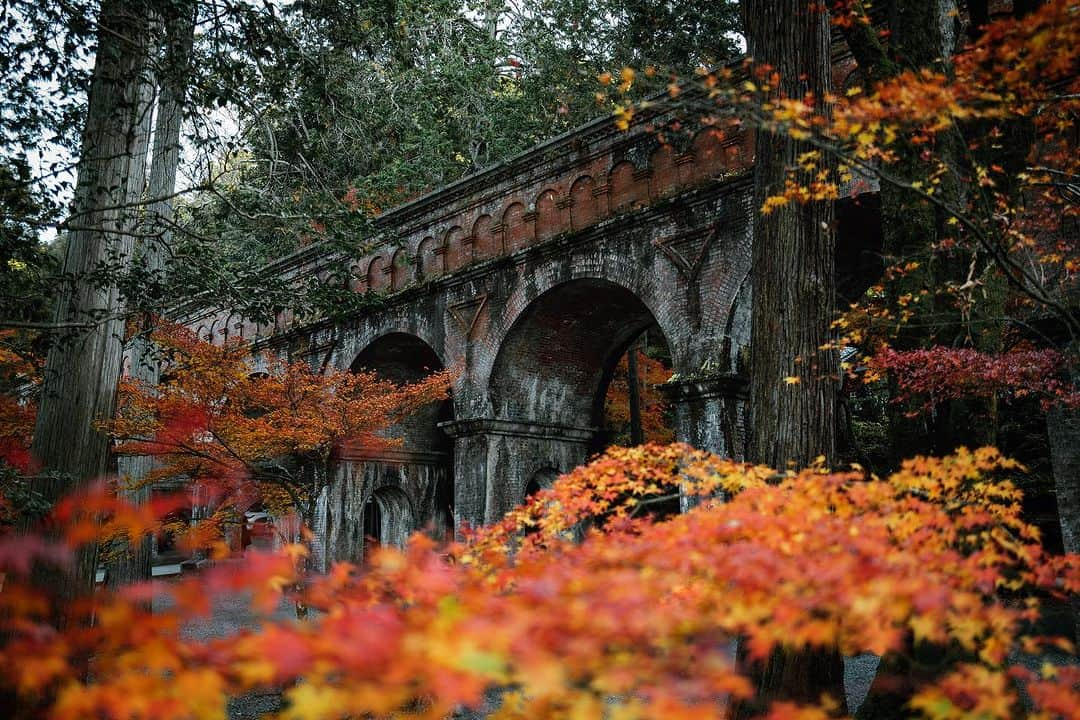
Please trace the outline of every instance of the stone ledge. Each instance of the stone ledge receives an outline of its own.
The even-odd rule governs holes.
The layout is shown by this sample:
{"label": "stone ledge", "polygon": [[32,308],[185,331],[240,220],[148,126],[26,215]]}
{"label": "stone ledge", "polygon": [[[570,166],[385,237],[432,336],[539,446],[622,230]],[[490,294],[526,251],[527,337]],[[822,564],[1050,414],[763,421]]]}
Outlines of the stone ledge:
{"label": "stone ledge", "polygon": [[467,437],[475,435],[498,435],[536,439],[551,439],[584,444],[589,442],[597,432],[597,428],[571,426],[531,421],[515,421],[492,418],[470,418],[439,423],[438,427],[452,437]]}
{"label": "stone ledge", "polygon": [[450,458],[449,453],[439,452],[393,448],[371,449],[358,448],[345,450],[338,456],[338,460],[349,461],[364,461],[395,464],[440,465],[449,462]]}
{"label": "stone ledge", "polygon": [[671,381],[656,386],[665,396],[668,401],[677,403],[709,398],[719,398],[745,400],[749,397],[749,377],[733,374],[717,374],[702,377],[690,378]]}

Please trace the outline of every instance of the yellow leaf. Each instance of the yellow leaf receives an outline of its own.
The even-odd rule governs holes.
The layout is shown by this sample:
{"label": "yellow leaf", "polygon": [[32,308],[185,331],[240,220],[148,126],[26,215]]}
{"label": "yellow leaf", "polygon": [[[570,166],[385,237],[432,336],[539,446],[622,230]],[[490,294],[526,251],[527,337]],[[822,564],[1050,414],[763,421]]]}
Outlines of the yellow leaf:
{"label": "yellow leaf", "polygon": [[788,376],[783,379],[787,385],[793,385],[798,384],[801,382],[799,377],[793,376]]}

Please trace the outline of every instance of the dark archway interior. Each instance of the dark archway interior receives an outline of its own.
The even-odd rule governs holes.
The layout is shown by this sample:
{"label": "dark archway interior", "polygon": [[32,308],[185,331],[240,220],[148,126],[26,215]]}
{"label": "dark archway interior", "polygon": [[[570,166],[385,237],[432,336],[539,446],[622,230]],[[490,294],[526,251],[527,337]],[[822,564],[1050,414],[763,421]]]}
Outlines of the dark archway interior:
{"label": "dark archway interior", "polygon": [[880,197],[875,193],[840,200],[836,204],[836,275],[838,308],[844,310],[851,304],[861,299],[866,290],[881,279],[884,269],[884,261],[882,255],[882,238]]}
{"label": "dark archway interior", "polygon": [[402,548],[405,544],[409,536],[415,528],[415,519],[407,496],[400,489],[392,487],[384,487],[376,490],[364,505],[364,524],[365,550],[370,551],[375,546],[384,545]]}
{"label": "dark archway interior", "polygon": [[495,413],[502,419],[530,421],[580,427],[603,426],[605,393],[619,360],[634,341],[652,327],[655,336],[663,337],[652,313],[634,293],[612,282],[598,279],[584,279],[566,282],[538,296],[515,322],[499,351],[491,376],[490,395]]}
{"label": "dark archway interior", "polygon": [[[400,384],[415,382],[444,369],[443,364],[432,348],[417,337],[403,333],[392,333],[379,338],[362,351],[356,358],[350,368],[352,372],[368,371],[376,373],[380,377]],[[453,419],[452,402],[448,400],[422,408],[403,423],[390,429],[390,434],[403,438],[407,449],[443,452],[450,452],[450,439],[436,426],[441,421]]]}

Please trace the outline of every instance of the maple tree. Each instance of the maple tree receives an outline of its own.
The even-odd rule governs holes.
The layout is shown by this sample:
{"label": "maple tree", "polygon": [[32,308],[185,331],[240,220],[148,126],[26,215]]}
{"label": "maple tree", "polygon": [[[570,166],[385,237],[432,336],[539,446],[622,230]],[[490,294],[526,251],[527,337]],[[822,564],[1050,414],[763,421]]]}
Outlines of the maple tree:
{"label": "maple tree", "polygon": [[[1076,305],[1079,150],[1076,129],[1080,67],[1073,49],[1080,40],[1080,4],[1071,0],[996,5],[992,23],[985,3],[968,3],[972,15],[946,12],[951,2],[893,0],[879,13],[860,0],[806,4],[828,20],[852,57],[836,74],[845,84],[833,90],[785,86],[784,63],[770,58],[747,59],[742,67],[702,68],[695,79],[671,84],[666,102],[721,132],[755,132],[758,139],[795,142],[800,149],[778,164],[778,176],[757,209],[764,216],[805,212],[840,201],[880,205],[881,246],[865,248],[883,257],[882,276],[858,278],[867,292],[834,320],[832,332],[816,349],[793,358],[800,370],[764,389],[780,398],[808,392],[806,373],[823,381],[864,364],[857,357],[842,369],[820,358],[840,345],[854,347],[879,371],[853,376],[876,380],[887,370],[887,469],[913,453],[995,442],[1001,411],[1019,413],[996,401],[1035,396],[1043,401],[1056,496],[1066,548],[1080,550],[1080,498],[1076,491],[1080,423],[1074,405],[1080,359]],[[675,126],[656,127],[662,142],[678,135]],[[949,30],[967,26],[969,42]],[[627,122],[636,110],[628,105],[620,117]],[[770,162],[758,149],[756,163]]]}
{"label": "maple tree", "polygon": [[164,323],[151,335],[165,362],[163,382],[152,386],[133,376],[122,382],[118,416],[106,425],[121,454],[154,457],[157,467],[136,482],[144,484],[175,477],[198,487],[217,509],[200,527],[195,541],[204,544],[229,523],[235,523],[254,502],[261,502],[278,518],[295,512],[304,528],[314,528],[318,498],[332,480],[329,470],[336,453],[346,447],[380,448],[401,444],[385,431],[423,405],[447,397],[449,373],[435,373],[415,383],[400,385],[369,372],[352,372],[330,368],[318,372],[302,361],[288,362],[264,353],[256,374],[249,344],[237,340],[213,344],[199,338],[187,328]]}
{"label": "maple tree", "polygon": [[[30,561],[65,562],[66,548],[31,536],[0,539],[0,564],[8,575],[0,599],[0,679],[29,708],[47,718],[224,717],[227,696],[276,688],[285,697],[281,717],[413,716],[435,718],[500,697],[493,717],[729,718],[734,704],[752,701],[751,670],[778,647],[839,647],[846,653],[911,654],[918,648],[937,647],[940,660],[912,691],[908,710],[924,718],[1068,718],[1080,704],[1080,675],[1074,665],[1049,663],[1031,671],[1023,657],[1057,647],[1071,653],[1071,643],[1031,632],[1042,598],[1080,591],[1080,558],[1047,555],[1036,530],[1020,518],[1018,490],[1001,476],[1021,469],[992,449],[963,450],[944,458],[914,458],[888,478],[810,468],[794,474],[733,462],[681,445],[615,448],[561,478],[497,523],[445,548],[418,533],[404,551],[383,547],[363,570],[343,562],[298,590],[296,558],[308,552],[302,544],[259,554],[174,583],[133,585],[79,601],[79,613],[94,613],[96,624],[58,634],[45,620],[52,598],[22,582]],[[56,507],[70,542],[82,542],[125,524],[134,533],[152,527],[163,506],[130,506],[100,484]],[[214,595],[247,591],[261,626],[208,641],[181,632],[186,622],[209,611]],[[839,698],[799,704],[781,697],[760,712],[767,718],[835,718]],[[700,496],[704,501],[688,513],[659,520],[642,511],[673,491]],[[304,624],[269,616],[286,593],[320,610]],[[165,595],[172,601],[151,615],[139,601]],[[74,671],[76,657],[93,656],[90,679]]]}
{"label": "maple tree", "polygon": [[636,353],[639,384],[639,399],[641,428],[644,442],[667,443],[675,439],[668,415],[669,409],[657,387],[671,379],[672,369],[661,360],[653,357],[643,351],[635,348],[621,358],[616,367],[604,399],[604,416],[606,428],[613,434],[613,442],[617,444],[630,444],[631,404],[628,369],[628,358],[631,351]]}

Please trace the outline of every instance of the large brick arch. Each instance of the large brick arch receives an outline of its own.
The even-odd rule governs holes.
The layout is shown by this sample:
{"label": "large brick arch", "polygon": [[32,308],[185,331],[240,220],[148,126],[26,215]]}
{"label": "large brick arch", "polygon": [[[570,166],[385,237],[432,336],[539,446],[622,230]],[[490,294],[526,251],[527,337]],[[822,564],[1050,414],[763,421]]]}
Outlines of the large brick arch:
{"label": "large brick arch", "polygon": [[[380,543],[400,546],[411,531],[425,528],[442,538],[453,526],[453,449],[451,441],[438,425],[453,419],[452,403],[448,400],[423,407],[386,431],[387,435],[402,440],[398,447],[374,448],[356,443],[343,443],[339,450],[336,480],[328,494],[324,535],[331,556],[356,559],[362,555],[365,537],[373,535]],[[396,383],[414,382],[445,366],[435,345],[409,329],[383,327],[361,332],[339,351],[338,367],[346,366],[353,371],[369,371]]]}
{"label": "large brick arch", "polygon": [[[434,349],[427,343],[415,335],[409,333],[393,332],[381,336],[363,348],[352,361],[349,369],[354,372],[368,371],[397,384],[413,383],[445,368],[444,364]],[[437,453],[450,453],[450,441],[438,427],[438,423],[454,419],[451,401],[447,401],[421,407],[402,422],[390,429],[389,434],[402,440],[401,450],[406,452]]]}
{"label": "large brick arch", "polygon": [[639,296],[625,286],[603,278],[578,278],[559,283],[537,296],[516,315],[499,346],[487,383],[489,401],[496,418],[590,428],[600,421],[603,388],[607,385],[612,369],[634,339],[652,325],[663,326],[658,317]]}

